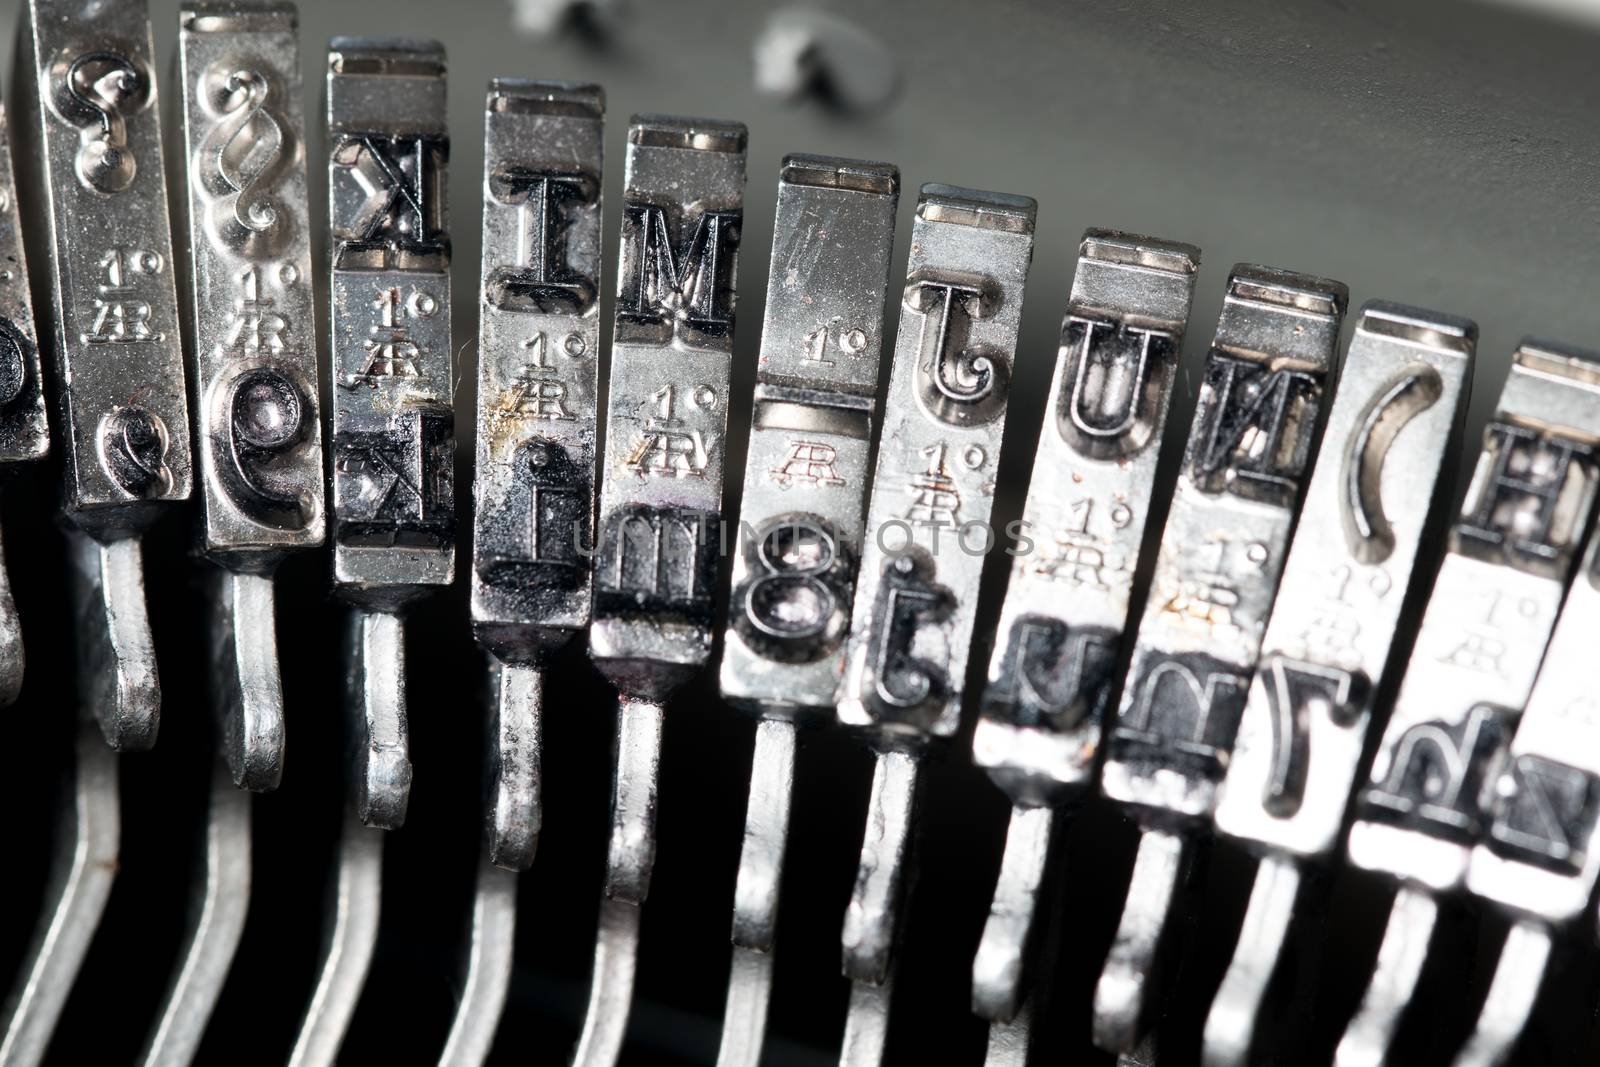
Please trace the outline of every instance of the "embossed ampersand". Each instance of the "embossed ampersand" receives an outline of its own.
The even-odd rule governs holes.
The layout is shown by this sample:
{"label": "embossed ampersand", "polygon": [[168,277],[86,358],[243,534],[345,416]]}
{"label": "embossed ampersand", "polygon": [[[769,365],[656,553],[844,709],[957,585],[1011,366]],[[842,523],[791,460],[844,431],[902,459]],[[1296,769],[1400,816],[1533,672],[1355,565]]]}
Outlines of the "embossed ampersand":
{"label": "embossed ampersand", "polygon": [[143,109],[151,100],[151,85],[148,75],[124,55],[109,51],[95,51],[58,59],[52,67],[56,89],[53,100],[57,114],[80,130],[81,144],[75,166],[78,177],[90,189],[110,195],[128,189],[137,175],[137,163],[127,140],[126,117]]}
{"label": "embossed ampersand", "polygon": [[273,87],[267,76],[255,69],[236,69],[230,64],[211,68],[204,79],[206,104],[219,119],[208,134],[199,159],[201,182],[212,200],[211,229],[227,248],[254,256],[271,255],[287,237],[287,216],[270,192],[294,154],[293,136],[272,105]]}

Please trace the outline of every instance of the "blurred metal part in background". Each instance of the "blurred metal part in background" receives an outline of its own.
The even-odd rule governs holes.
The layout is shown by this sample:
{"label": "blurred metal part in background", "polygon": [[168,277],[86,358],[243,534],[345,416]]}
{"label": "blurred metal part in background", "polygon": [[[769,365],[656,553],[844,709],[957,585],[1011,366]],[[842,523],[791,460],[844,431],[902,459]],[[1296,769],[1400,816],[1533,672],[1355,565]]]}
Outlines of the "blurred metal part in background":
{"label": "blurred metal part in background", "polygon": [[1139,850],[1115,941],[1094,993],[1094,1043],[1108,1052],[1131,1053],[1140,1046],[1162,990],[1154,987],[1157,956],[1189,866],[1189,840],[1210,816],[1257,659],[1302,497],[1306,469],[1316,452],[1348,293],[1342,283],[1241,263],[1230,276],[1144,611],[1106,746],[1100,789],[1106,797],[1126,805],[1141,827]]}
{"label": "blurred metal part in background", "polygon": [[[1312,473],[1214,814],[1217,830],[1263,852],[1234,957],[1208,1016],[1203,1047],[1207,1067],[1244,1067],[1249,1062],[1262,1002],[1291,936],[1290,921],[1301,901],[1299,860],[1323,857],[1336,847],[1381,680],[1403,635],[1397,632],[1402,604],[1417,576],[1415,564],[1425,536],[1446,508],[1436,482],[1449,447],[1458,440],[1470,386],[1477,331],[1474,322],[1434,312],[1375,301],[1363,305],[1343,361],[1320,455]],[[1303,906],[1316,910],[1309,893]]]}
{"label": "blurred metal part in background", "polygon": [[1337,1050],[1338,1067],[1383,1063],[1420,975],[1438,910],[1433,897],[1464,886],[1475,846],[1489,828],[1488,798],[1531,690],[1590,523],[1600,470],[1600,354],[1529,340],[1518,348],[1457,521],[1429,601],[1403,683],[1383,733],[1367,782],[1358,788],[1345,854],[1353,865],[1385,875],[1400,885],[1370,985]]}

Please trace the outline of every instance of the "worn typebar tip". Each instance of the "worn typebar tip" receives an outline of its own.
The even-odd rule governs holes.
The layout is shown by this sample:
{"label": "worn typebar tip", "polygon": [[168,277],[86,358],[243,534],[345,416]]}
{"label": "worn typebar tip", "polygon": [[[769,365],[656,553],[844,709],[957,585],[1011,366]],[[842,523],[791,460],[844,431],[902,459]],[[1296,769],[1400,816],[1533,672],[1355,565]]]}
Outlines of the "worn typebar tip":
{"label": "worn typebar tip", "polygon": [[1197,246],[1113,230],[1088,229],[1081,238],[1079,252],[1081,256],[1123,265],[1187,275],[1197,272],[1201,259],[1201,251]]}
{"label": "worn typebar tip", "polygon": [[960,187],[936,183],[925,183],[919,190],[918,216],[926,221],[951,223],[1016,233],[1032,234],[1036,223],[1037,203],[1032,197]]}
{"label": "worn typebar tip", "polygon": [[628,135],[631,144],[647,147],[673,148],[724,153],[742,153],[746,148],[748,136],[747,128],[743,123],[723,120],[646,114],[638,114],[631,119]]}
{"label": "worn typebar tip", "polygon": [[805,154],[790,154],[783,159],[779,180],[788,184],[833,188],[891,196],[898,194],[900,179],[899,168],[891,164]]}
{"label": "worn typebar tip", "polygon": [[589,83],[510,78],[496,78],[489,81],[487,109],[499,113],[538,114],[598,119],[603,117],[605,109],[605,94],[602,87]]}
{"label": "worn typebar tip", "polygon": [[1317,315],[1333,317],[1342,315],[1348,303],[1348,287],[1341,282],[1260,265],[1241,263],[1235,266],[1229,278],[1227,299],[1278,305]]}
{"label": "worn typebar tip", "polygon": [[205,3],[192,0],[181,7],[180,27],[183,32],[214,33],[253,32],[289,32],[298,28],[297,6],[292,2],[244,3],[237,0],[210,0]]}
{"label": "worn typebar tip", "polygon": [[403,76],[444,76],[446,53],[443,45],[436,40],[358,36],[337,36],[330,39],[329,52],[330,71],[340,74],[373,74]]}
{"label": "worn typebar tip", "polygon": [[1433,348],[1469,353],[1474,350],[1478,334],[1477,324],[1472,320],[1443,313],[1380,300],[1369,300],[1361,307],[1356,327],[1359,331]]}

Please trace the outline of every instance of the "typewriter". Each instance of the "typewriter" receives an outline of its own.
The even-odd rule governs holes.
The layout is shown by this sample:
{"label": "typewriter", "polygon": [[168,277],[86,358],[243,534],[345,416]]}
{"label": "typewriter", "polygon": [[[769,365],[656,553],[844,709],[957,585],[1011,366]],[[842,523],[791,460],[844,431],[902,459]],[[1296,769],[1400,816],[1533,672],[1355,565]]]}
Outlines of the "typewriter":
{"label": "typewriter", "polygon": [[1576,1],[1045,4],[476,0],[452,8],[409,0],[13,0],[0,165],[0,678],[9,840],[0,1064],[68,1063],[811,1064],[1564,1065],[1600,1056],[1596,878],[1600,876],[1600,710],[1589,659],[1600,624],[1600,355],[1594,318],[1595,5]]}

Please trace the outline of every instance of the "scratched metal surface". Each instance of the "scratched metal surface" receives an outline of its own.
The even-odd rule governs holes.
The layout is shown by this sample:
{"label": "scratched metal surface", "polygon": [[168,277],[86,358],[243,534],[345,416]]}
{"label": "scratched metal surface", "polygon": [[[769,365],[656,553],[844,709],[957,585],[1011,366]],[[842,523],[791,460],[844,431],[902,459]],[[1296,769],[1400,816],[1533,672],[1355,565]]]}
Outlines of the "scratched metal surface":
{"label": "scratched metal surface", "polygon": [[[608,91],[607,158],[622,160],[627,116],[643,110],[737,118],[752,131],[730,427],[747,427],[779,162],[790,151],[892,160],[910,187],[931,180],[1018,191],[1041,201],[996,518],[1014,517],[1021,505],[1079,235],[1088,226],[1132,229],[1198,244],[1204,252],[1168,445],[1185,431],[1228,267],[1244,259],[1347,280],[1353,306],[1377,296],[1474,317],[1482,328],[1467,440],[1474,443],[1525,332],[1590,344],[1600,335],[1600,190],[1600,80],[1593,77],[1595,30],[1507,8],[1430,0],[1245,0],[1207,5],[1156,0],[1108,5],[930,0],[828,5],[871,31],[894,53],[901,85],[893,104],[868,117],[756,95],[750,44],[776,5],[633,0],[608,37],[529,38],[512,32],[510,0],[308,0],[301,11],[305,85],[320,86],[325,39],[340,32],[439,37],[450,53],[455,288],[477,292],[483,87],[491,75],[595,80]],[[55,1061],[125,1062],[138,1050],[177,952],[198,813],[209,781],[199,656],[205,638],[189,514],[162,521],[149,536],[150,602],[168,709],[158,751],[124,761],[124,851],[117,889],[59,1030]],[[455,1002],[454,953],[466,927],[480,811],[481,678],[460,586],[418,616],[410,639],[430,656],[412,679],[415,791],[411,821],[388,847],[386,905],[377,959],[347,1047],[365,1058],[429,1059],[443,1043]],[[282,1063],[313,977],[339,804],[337,627],[326,600],[327,557],[314,552],[285,565],[279,611],[291,747],[281,793],[257,803],[256,895],[237,961],[200,1059]],[[644,936],[630,1064],[707,1063],[716,1049],[750,740],[745,720],[717,702],[709,675],[673,702],[663,755],[661,849]],[[607,829],[611,722],[608,689],[572,650],[558,662],[546,726],[545,829],[535,867],[521,882],[517,967],[495,1060],[561,1059],[579,1027]],[[930,767],[921,870],[892,1039],[897,1062],[978,1062],[986,1027],[967,1012],[967,975],[998,865],[1006,802],[978,771],[954,757]],[[831,731],[810,735],[801,754],[770,1063],[831,1063],[845,1012],[836,948],[871,770],[854,741]],[[53,759],[71,743],[60,714],[70,636],[61,603],[62,549],[49,520],[55,476],[39,473],[6,494],[7,542],[30,648],[30,672],[0,763],[0,800],[16,832],[7,849],[20,881],[0,930],[0,961],[17,958],[42,895]],[[1040,1045],[1095,1063],[1086,1041],[1089,998],[1122,891],[1094,874],[1128,869],[1133,836],[1113,812],[1092,808],[1069,848],[1058,1001]],[[1351,1010],[1380,932],[1366,916],[1371,887],[1343,877],[1326,922],[1352,950],[1324,960],[1325,1045]],[[1528,1063],[1566,1063],[1600,1049],[1590,1018],[1595,968],[1584,959],[1536,1018]],[[1200,925],[1179,988],[1179,1030],[1197,1036],[1206,998],[1225,962]],[[1238,872],[1218,849],[1199,910],[1220,926],[1236,926],[1245,902]],[[470,457],[475,315],[456,315],[458,447]],[[1422,1005],[1447,1035],[1411,1034],[1417,1062],[1431,1063],[1456,1044],[1452,1000]],[[176,36],[176,0],[153,0],[158,73],[166,96]],[[1474,921],[1446,916],[1459,947],[1429,964],[1442,975],[1473,974]],[[990,566],[978,633],[992,627],[1004,568]],[[904,262],[915,197],[902,197],[894,275]],[[619,212],[606,218],[604,256],[614,266]],[[744,433],[734,433],[727,467],[742,471]],[[309,172],[326,165],[326,145],[311,138]],[[325,218],[325,190],[312,182],[313,217]],[[15,27],[16,0],[3,0],[0,27]],[[607,197],[620,194],[620,166],[605,174]]]}

